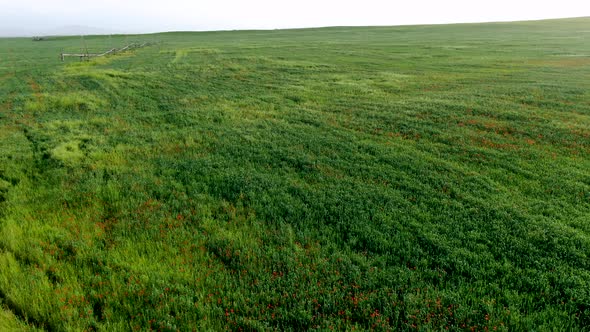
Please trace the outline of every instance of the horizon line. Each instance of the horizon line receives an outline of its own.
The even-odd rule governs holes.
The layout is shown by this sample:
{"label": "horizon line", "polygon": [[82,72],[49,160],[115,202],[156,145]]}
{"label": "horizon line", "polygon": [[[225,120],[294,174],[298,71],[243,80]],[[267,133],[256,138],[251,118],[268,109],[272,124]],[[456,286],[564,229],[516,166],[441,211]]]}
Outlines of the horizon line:
{"label": "horizon line", "polygon": [[[102,36],[149,35],[172,33],[194,33],[217,32],[237,32],[241,31],[245,32],[264,31],[278,31],[301,30],[319,29],[340,28],[359,28],[382,27],[400,27],[423,26],[455,25],[484,24],[512,23],[525,22],[534,22],[558,20],[590,19],[590,16],[575,16],[573,17],[543,18],[508,20],[477,21],[457,22],[427,23],[397,24],[357,25],[337,25],[315,26],[297,27],[275,28],[255,28],[233,29],[177,30],[165,30],[150,32],[124,32],[80,34],[38,34],[28,33],[20,35],[0,35],[0,38],[20,38],[43,37],[61,37],[84,36]],[[53,29],[61,29],[71,27],[102,30],[109,30],[92,26],[74,25],[59,27]]]}

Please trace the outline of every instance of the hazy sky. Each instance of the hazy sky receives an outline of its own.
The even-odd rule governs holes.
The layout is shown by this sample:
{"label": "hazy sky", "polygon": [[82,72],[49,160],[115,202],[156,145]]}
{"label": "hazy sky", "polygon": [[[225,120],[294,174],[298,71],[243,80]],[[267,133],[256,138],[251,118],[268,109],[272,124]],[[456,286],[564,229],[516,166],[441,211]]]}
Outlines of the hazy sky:
{"label": "hazy sky", "polygon": [[247,1],[231,0],[104,0],[91,1],[79,0],[0,0],[0,28],[27,31],[38,31],[73,25],[89,26],[127,32],[148,32],[178,30],[261,29],[344,25],[395,25],[429,23],[473,22],[517,20],[585,16],[590,16],[590,0],[561,0],[557,1],[535,0],[350,0],[254,0]]}

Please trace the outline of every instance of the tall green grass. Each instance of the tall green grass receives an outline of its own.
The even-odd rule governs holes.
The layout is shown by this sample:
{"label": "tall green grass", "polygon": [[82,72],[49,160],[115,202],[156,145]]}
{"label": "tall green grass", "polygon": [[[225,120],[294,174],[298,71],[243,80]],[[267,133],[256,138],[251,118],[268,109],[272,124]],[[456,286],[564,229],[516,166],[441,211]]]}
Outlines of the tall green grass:
{"label": "tall green grass", "polygon": [[[271,31],[172,33],[143,36],[159,43],[149,47],[88,62],[59,61],[59,52],[79,49],[80,38],[57,38],[37,43],[26,39],[0,39],[0,307],[0,329],[81,330],[329,330],[585,330],[590,324],[590,81],[589,18],[548,21],[434,26],[335,28]],[[126,36],[85,38],[90,49],[125,43]]]}

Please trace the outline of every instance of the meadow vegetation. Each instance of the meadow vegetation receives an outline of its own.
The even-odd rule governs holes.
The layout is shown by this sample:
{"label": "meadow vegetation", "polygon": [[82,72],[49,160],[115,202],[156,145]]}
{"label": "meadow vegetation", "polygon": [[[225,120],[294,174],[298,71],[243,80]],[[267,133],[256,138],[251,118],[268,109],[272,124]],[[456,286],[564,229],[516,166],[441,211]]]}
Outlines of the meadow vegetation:
{"label": "meadow vegetation", "polygon": [[[66,37],[37,42],[26,39],[0,39],[0,330],[102,331],[309,330],[588,330],[590,319],[590,18],[529,22],[427,26],[331,28],[297,30],[171,33],[133,37],[158,42],[150,47],[83,62],[71,59],[62,64],[58,53],[80,50],[80,37]],[[84,39],[90,49],[98,51],[125,44],[128,36],[97,36]]]}

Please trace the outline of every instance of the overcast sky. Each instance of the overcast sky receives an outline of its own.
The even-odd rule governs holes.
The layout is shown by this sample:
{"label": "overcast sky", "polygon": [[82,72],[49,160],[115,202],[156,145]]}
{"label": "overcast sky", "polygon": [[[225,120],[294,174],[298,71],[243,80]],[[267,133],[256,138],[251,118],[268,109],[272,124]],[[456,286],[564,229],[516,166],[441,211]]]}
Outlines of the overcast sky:
{"label": "overcast sky", "polygon": [[590,0],[561,0],[557,1],[537,0],[343,0],[164,0],[99,0],[95,1],[75,0],[0,0],[0,29],[25,31],[29,32],[48,30],[71,25],[89,26],[123,32],[149,32],[179,30],[220,30],[243,29],[265,29],[346,25],[395,25],[433,23],[476,22],[590,16]]}

